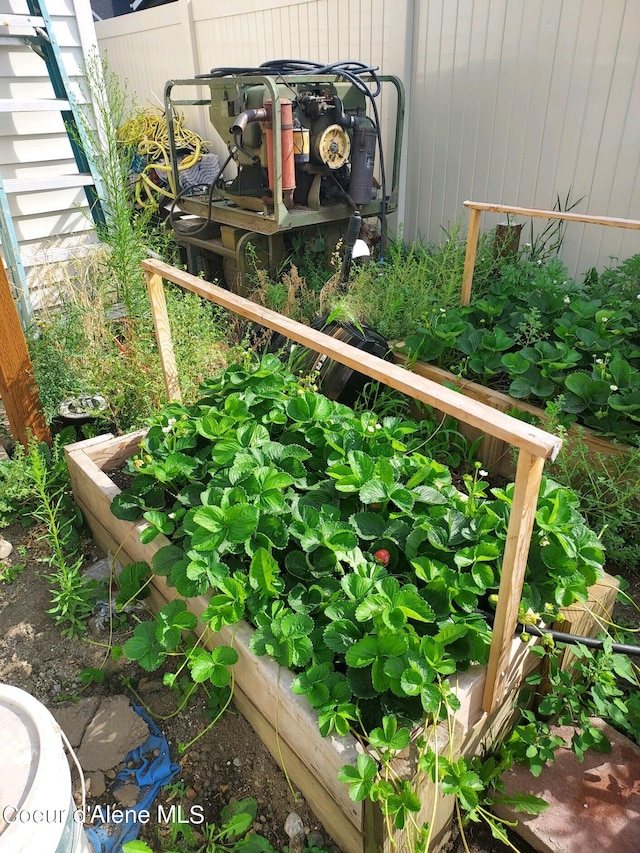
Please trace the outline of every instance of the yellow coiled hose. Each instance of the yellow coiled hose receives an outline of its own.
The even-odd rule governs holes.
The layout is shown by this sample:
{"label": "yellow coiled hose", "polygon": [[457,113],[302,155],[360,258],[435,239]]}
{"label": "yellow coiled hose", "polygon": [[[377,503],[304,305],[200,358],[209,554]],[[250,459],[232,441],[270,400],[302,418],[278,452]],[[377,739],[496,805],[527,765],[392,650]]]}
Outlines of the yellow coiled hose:
{"label": "yellow coiled hose", "polygon": [[[158,197],[174,199],[177,194],[169,154],[169,137],[168,126],[164,112],[158,109],[142,109],[118,128],[118,143],[130,150],[135,149],[137,155],[145,159],[145,165],[141,172],[137,174],[134,189],[136,202],[142,207],[158,207]],[[183,157],[178,164],[178,171],[187,170],[199,162],[201,155],[207,151],[206,143],[195,133],[186,127],[184,114],[176,112],[174,116],[174,134],[176,151],[188,149],[190,153]],[[162,186],[155,182],[150,175],[152,171],[166,173],[169,187]]]}

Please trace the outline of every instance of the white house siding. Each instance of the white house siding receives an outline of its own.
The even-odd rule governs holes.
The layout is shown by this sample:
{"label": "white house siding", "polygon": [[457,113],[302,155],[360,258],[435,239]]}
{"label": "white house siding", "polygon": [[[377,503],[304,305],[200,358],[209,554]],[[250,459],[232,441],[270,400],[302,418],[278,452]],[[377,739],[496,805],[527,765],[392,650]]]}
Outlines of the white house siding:
{"label": "white house siding", "polygon": [[[32,192],[9,193],[9,202],[33,303],[38,305],[46,278],[43,266],[47,261],[63,259],[80,251],[91,237],[94,226],[89,215],[84,191],[82,187]],[[0,172],[4,180],[49,178],[77,174],[77,168],[60,113],[56,111],[37,112],[21,111],[0,112]],[[86,57],[97,50],[89,0],[46,0],[67,73],[73,82],[82,78]],[[54,93],[44,61],[26,45],[17,43],[5,44],[0,39],[0,99],[14,99],[19,107],[21,101],[36,99],[54,99]],[[25,0],[0,0],[0,23],[2,14],[27,15],[28,9]]]}
{"label": "white house siding", "polygon": [[[173,4],[96,24],[100,50],[106,49],[111,69],[128,79],[142,104],[161,92],[166,80],[225,65],[255,65],[267,59],[357,60],[380,66],[381,72],[401,76],[409,93],[406,141],[406,193],[402,199],[405,237],[437,240],[442,226],[466,217],[461,203],[466,199],[548,208],[569,194],[570,202],[585,197],[575,210],[596,215],[640,219],[640,122],[638,115],[640,91],[640,2],[634,0],[368,0],[181,0]],[[622,259],[640,250],[640,234],[626,230],[572,224],[567,227],[563,256],[572,274],[608,264],[610,256]],[[211,134],[201,113],[199,132]],[[498,217],[484,216],[486,228],[494,224]]]}

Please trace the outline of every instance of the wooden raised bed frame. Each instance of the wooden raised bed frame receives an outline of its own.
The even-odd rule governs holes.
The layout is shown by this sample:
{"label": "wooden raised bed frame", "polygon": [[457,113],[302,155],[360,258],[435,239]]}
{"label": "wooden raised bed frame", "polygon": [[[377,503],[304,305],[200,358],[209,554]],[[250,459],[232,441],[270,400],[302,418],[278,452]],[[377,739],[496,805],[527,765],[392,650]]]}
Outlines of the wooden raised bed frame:
{"label": "wooden raised bed frame", "polygon": [[[355,737],[321,737],[316,716],[305,697],[291,693],[292,674],[267,657],[257,657],[249,651],[251,628],[244,621],[234,628],[226,627],[213,637],[209,645],[232,644],[240,656],[234,668],[234,701],[258,735],[304,795],[306,801],[344,853],[404,853],[401,834],[390,835],[378,809],[370,803],[355,803],[349,799],[347,786],[337,781],[337,772],[343,764],[354,763],[361,748]],[[151,563],[154,553],[169,542],[162,534],[145,546],[140,541],[140,533],[147,523],[119,521],[111,512],[110,503],[120,491],[107,472],[119,469],[138,449],[144,430],[119,437],[102,436],[65,447],[75,499],[98,544],[119,565],[140,561]],[[504,681],[505,701],[490,715],[481,708],[487,668],[476,666],[452,679],[462,706],[455,716],[452,741],[444,723],[438,730],[438,746],[449,755],[475,755],[510,718],[513,697],[525,675],[539,663],[519,640],[511,640]],[[597,618],[609,619],[617,591],[617,582],[609,578],[592,589],[589,604],[566,609],[562,630],[593,636],[601,629]],[[433,851],[445,840],[453,816],[454,798],[438,795],[428,779],[421,779],[418,788],[424,806],[419,819],[433,822]],[[161,577],[154,577],[149,604],[154,611],[177,596]],[[190,609],[200,617],[207,603],[204,597],[189,600]]]}
{"label": "wooden raised bed frame", "polygon": [[[163,289],[164,278],[357,370],[507,443],[518,451],[513,503],[508,530],[489,664],[485,667],[476,666],[453,679],[462,706],[450,728],[439,726],[436,745],[453,757],[475,754],[512,715],[512,698],[526,674],[538,663],[521,642],[513,639],[544,461],[557,455],[561,445],[560,439],[403,368],[370,355],[161,262],[144,261],[168,398],[181,399]],[[268,658],[256,658],[248,649],[251,628],[244,622],[213,635],[209,645],[233,644],[240,656],[235,668],[235,703],[297,786],[334,840],[348,853],[388,853],[410,849],[404,835],[387,827],[376,804],[351,802],[347,786],[337,781],[337,772],[343,764],[354,762],[362,747],[353,737],[320,737],[316,716],[304,697],[294,695],[289,689],[292,676]],[[74,496],[98,544],[122,564],[139,561],[151,562],[154,553],[168,541],[160,535],[149,545],[141,545],[139,534],[144,524],[119,521],[110,511],[111,500],[120,491],[106,472],[119,468],[138,448],[143,432],[120,437],[104,436],[70,445],[66,450]],[[423,808],[417,819],[432,824],[432,850],[438,849],[450,826],[455,800],[439,794],[428,778],[413,778]],[[616,596],[615,583],[608,579],[592,591],[591,606],[600,618],[608,618]],[[177,595],[160,577],[153,577],[151,605],[155,610]],[[583,605],[566,613],[569,623],[580,619],[580,633],[595,633],[600,628],[597,617],[589,621]],[[189,606],[199,617],[206,606],[206,598],[189,599]]]}
{"label": "wooden raised bed frame", "polygon": [[[410,365],[410,369],[418,375],[446,386],[458,389],[463,395],[492,407],[495,411],[506,412],[516,410],[536,417],[544,425],[546,415],[543,409],[467,379],[458,376],[442,368],[420,361],[415,362],[398,352],[395,356],[398,363]],[[492,474],[512,479],[515,471],[513,449],[509,442],[495,436],[484,433],[480,430],[464,422],[459,422],[459,430],[471,440],[482,437],[478,450],[478,456],[484,467]],[[603,457],[611,457],[624,455],[632,449],[626,445],[614,443],[587,427],[571,426],[567,432],[568,439],[580,437],[592,454],[598,454]]]}

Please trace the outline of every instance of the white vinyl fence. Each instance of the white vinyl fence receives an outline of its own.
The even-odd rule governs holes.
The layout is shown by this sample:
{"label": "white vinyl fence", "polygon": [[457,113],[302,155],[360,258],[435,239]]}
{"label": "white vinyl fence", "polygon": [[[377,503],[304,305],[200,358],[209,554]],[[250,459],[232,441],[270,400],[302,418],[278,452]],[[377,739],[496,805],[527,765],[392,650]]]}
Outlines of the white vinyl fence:
{"label": "white vinyl fence", "polygon": [[[406,239],[440,240],[443,229],[467,220],[461,203],[466,199],[551,209],[559,195],[581,213],[640,220],[640,37],[640,2],[636,0],[326,0],[179,0],[171,4],[95,24],[99,45],[112,71],[128,81],[140,104],[160,104],[167,79],[188,77],[222,66],[253,66],[270,59],[291,58],[330,62],[351,59],[378,66],[382,74],[397,74],[405,84],[407,95],[403,193],[400,199],[400,219]],[[572,275],[640,252],[639,232],[569,223],[562,255]],[[203,112],[190,116],[194,130],[211,139],[212,131]],[[499,217],[485,216],[483,227],[491,227]]]}

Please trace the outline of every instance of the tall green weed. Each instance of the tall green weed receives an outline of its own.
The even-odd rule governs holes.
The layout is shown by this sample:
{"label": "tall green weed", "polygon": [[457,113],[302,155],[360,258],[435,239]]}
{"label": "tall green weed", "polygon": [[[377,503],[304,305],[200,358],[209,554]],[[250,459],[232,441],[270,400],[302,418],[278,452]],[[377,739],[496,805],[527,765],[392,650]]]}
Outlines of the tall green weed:
{"label": "tall green weed", "polygon": [[[467,243],[460,238],[460,225],[456,224],[449,232],[445,231],[445,239],[436,245],[419,242],[405,243],[400,237],[390,243],[383,262],[370,263],[354,271],[345,294],[334,290],[330,306],[334,315],[371,327],[388,340],[401,340],[417,331],[426,318],[435,312],[459,305]],[[477,293],[483,293],[499,262],[494,256],[492,237],[484,234],[479,243],[473,287]]]}

